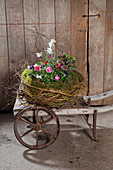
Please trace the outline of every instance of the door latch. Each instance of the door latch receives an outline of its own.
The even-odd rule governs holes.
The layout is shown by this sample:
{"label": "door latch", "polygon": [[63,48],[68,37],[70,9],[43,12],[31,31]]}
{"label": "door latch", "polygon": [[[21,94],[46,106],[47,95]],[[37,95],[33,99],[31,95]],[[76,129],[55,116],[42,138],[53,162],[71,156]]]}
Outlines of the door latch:
{"label": "door latch", "polygon": [[92,15],[84,15],[81,17],[97,17],[95,16],[100,17],[100,14],[96,14]]}

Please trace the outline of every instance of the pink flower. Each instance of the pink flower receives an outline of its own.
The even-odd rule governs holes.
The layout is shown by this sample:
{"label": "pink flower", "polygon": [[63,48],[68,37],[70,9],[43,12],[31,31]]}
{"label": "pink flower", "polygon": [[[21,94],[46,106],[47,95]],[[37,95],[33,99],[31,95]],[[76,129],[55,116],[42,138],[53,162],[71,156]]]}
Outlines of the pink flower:
{"label": "pink flower", "polygon": [[49,68],[46,68],[46,72],[51,73],[52,72],[52,68],[51,67],[47,67]]}
{"label": "pink flower", "polygon": [[61,68],[61,64],[59,63],[57,63],[56,67],[59,68]]}
{"label": "pink flower", "polygon": [[49,60],[51,58],[51,54],[49,54],[48,57]]}
{"label": "pink flower", "polygon": [[41,72],[41,65],[34,65],[34,69],[39,72],[40,70]]}
{"label": "pink flower", "polygon": [[59,80],[60,78],[57,74],[55,77],[55,80]]}

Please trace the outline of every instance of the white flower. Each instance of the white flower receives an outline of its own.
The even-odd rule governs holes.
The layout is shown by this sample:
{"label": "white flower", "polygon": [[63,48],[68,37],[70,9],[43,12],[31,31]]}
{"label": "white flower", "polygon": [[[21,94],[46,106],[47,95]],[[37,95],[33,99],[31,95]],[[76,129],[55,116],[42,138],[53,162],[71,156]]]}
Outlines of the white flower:
{"label": "white flower", "polygon": [[30,69],[30,68],[29,64],[27,68]]}
{"label": "white flower", "polygon": [[42,55],[42,53],[36,53],[37,57],[41,57]]}
{"label": "white flower", "polygon": [[56,41],[54,39],[50,39],[52,40],[48,43],[50,48],[54,47],[54,45]]}
{"label": "white flower", "polygon": [[55,43],[56,41],[57,40],[51,39],[51,42]]}
{"label": "white flower", "polygon": [[47,48],[47,52],[48,54],[52,54],[53,50],[52,48]]}
{"label": "white flower", "polygon": [[34,67],[38,65],[36,64],[34,64]]}
{"label": "white flower", "polygon": [[40,75],[41,76],[37,75],[36,76],[37,79],[42,79],[42,76]]}

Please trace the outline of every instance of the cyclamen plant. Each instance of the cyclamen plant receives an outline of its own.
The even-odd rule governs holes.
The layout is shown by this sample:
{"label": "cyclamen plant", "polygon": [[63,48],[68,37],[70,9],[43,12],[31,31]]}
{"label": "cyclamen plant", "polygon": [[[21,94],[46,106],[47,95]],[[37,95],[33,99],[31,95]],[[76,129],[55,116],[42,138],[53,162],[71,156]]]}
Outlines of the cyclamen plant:
{"label": "cyclamen plant", "polygon": [[67,54],[56,57],[55,50],[55,45],[56,41],[54,39],[51,39],[50,43],[49,41],[49,47],[47,48],[47,52],[44,57],[41,51],[41,53],[36,53],[37,57],[40,58],[40,62],[37,63],[31,66],[28,66],[28,69],[27,76],[31,78],[32,77],[33,77],[40,80],[42,82],[46,83],[50,83],[56,81],[60,81],[64,82],[70,78],[75,74],[76,62],[75,64],[76,60],[75,57],[72,57]]}

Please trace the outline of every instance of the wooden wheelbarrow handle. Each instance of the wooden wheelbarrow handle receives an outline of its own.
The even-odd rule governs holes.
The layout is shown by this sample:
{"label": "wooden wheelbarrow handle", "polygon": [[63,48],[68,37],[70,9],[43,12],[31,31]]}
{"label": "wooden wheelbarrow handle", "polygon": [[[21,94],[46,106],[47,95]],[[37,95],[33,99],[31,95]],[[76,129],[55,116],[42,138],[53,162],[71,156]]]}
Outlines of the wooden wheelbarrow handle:
{"label": "wooden wheelbarrow handle", "polygon": [[113,90],[99,94],[90,96],[83,96],[83,99],[87,102],[90,98],[90,101],[96,101],[104,99],[108,97],[113,96]]}

